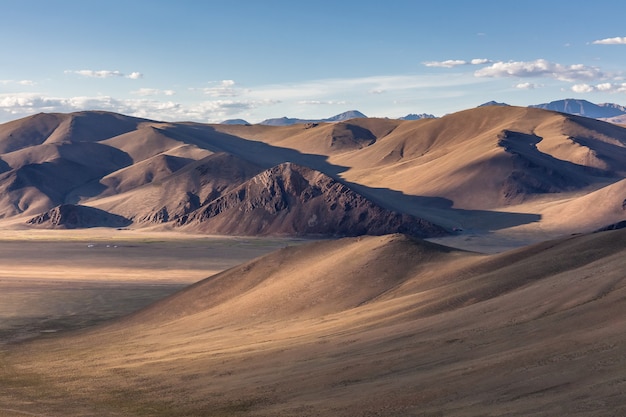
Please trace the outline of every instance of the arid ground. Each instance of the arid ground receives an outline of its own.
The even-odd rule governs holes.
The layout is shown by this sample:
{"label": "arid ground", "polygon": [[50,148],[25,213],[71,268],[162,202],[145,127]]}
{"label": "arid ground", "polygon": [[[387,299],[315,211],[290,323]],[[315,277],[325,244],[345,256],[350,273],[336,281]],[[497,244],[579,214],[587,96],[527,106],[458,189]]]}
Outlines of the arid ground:
{"label": "arid ground", "polygon": [[[0,415],[69,416],[305,416],[532,415],[617,416],[626,412],[624,368],[626,353],[622,330],[626,324],[625,230],[619,230],[565,238],[494,255],[462,251],[398,235],[309,242],[280,240],[169,237],[129,232],[43,232],[26,242],[22,232],[3,240],[2,316],[4,344],[0,358]],[[128,317],[100,322],[144,306],[194,281],[199,282]],[[206,280],[200,280],[204,270],[220,270],[235,266]]]}
{"label": "arid ground", "polygon": [[429,120],[364,119],[283,126],[166,123],[103,112],[40,114],[0,125],[0,416],[72,417],[95,416],[335,417],[498,416],[626,416],[626,229],[617,227],[626,219],[626,128],[601,121],[544,110],[508,106],[472,109]]}

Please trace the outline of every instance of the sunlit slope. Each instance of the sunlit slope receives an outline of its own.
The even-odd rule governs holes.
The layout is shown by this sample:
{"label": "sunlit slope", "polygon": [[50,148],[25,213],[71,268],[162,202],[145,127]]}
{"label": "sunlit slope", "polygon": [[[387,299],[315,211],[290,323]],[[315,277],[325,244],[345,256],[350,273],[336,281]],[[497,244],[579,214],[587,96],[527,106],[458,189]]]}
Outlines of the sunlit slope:
{"label": "sunlit slope", "polygon": [[459,112],[437,119],[406,122],[382,139],[362,151],[347,153],[331,159],[334,163],[352,167],[342,175],[348,180],[373,187],[387,187],[411,195],[442,197],[450,200],[455,207],[481,209],[517,204],[537,195],[552,195],[556,198],[564,192],[595,188],[624,177],[626,164],[626,129],[596,120],[535,109],[511,107],[484,107]]}
{"label": "sunlit slope", "polygon": [[[618,208],[626,198],[616,185],[626,177],[626,129],[611,123],[539,109],[507,106],[489,106],[466,110],[435,119],[408,121],[373,118],[362,118],[332,123],[312,123],[287,126],[244,125],[220,125],[159,122],[103,112],[85,112],[66,114],[41,114],[0,125],[0,215],[5,221],[19,215],[25,221],[62,204],[86,204],[133,220],[132,227],[153,227],[156,221],[168,227],[192,211],[210,209],[225,194],[261,172],[293,163],[325,175],[376,205],[395,212],[411,215],[450,229],[457,228],[494,231],[504,227],[493,212],[517,213],[507,218],[506,227],[529,225],[554,233],[587,232],[592,224],[611,223],[623,213],[593,211],[593,195],[603,197],[602,204]],[[243,166],[257,166],[257,171],[226,184],[223,175],[202,189],[186,178],[196,164],[215,164],[208,170],[213,173],[225,168],[224,155],[232,159],[235,171]],[[568,225],[552,214],[554,205],[578,206],[584,218],[594,218],[594,222],[571,221]],[[218,233],[237,233],[231,227],[204,227]],[[573,200],[587,201],[570,205]],[[222,154],[214,160],[205,158]]]}
{"label": "sunlit slope", "polygon": [[453,250],[396,235],[321,242],[285,249],[207,279],[128,318],[94,330],[33,343],[13,350],[5,360],[25,375],[40,374],[50,392],[68,393],[63,405],[29,406],[32,413],[62,409],[67,416],[90,410],[113,413],[122,410],[127,415],[151,414],[289,416],[415,415],[442,412],[447,415],[593,415],[620,414],[626,410],[622,364],[626,351],[624,336],[626,328],[626,231],[618,230],[548,242],[499,255],[488,256]]}

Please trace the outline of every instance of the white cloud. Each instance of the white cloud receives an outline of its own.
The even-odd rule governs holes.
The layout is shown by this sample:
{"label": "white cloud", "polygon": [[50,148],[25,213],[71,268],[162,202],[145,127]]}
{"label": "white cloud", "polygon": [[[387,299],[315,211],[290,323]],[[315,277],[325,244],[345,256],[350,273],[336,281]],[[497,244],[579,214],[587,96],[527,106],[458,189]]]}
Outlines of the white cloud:
{"label": "white cloud", "polygon": [[488,59],[480,58],[476,58],[469,61],[463,60],[454,60],[436,61],[432,61],[424,62],[423,64],[428,67],[451,68],[459,66],[472,65],[481,65],[493,62]]}
{"label": "white cloud", "polygon": [[599,91],[610,91],[614,89],[614,87],[612,83],[602,83],[596,85],[596,89]]}
{"label": "white cloud", "polygon": [[31,80],[0,80],[0,85],[14,85],[29,86],[33,86],[38,84],[35,81]]}
{"label": "white cloud", "polygon": [[474,76],[495,78],[504,77],[547,77],[570,82],[582,80],[587,80],[603,78],[604,74],[596,67],[592,67],[581,64],[565,65],[550,62],[544,59],[540,59],[533,61],[524,61],[496,62],[489,66],[476,71]]}
{"label": "white cloud", "polygon": [[131,90],[131,94],[141,96],[156,96],[160,95],[171,96],[175,95],[175,91],[171,90],[164,90],[152,88],[140,88],[140,89],[132,91]]}
{"label": "white cloud", "polygon": [[66,70],[65,73],[68,74],[76,74],[84,77],[93,78],[101,78],[122,77],[123,75],[120,71],[101,70]]}
{"label": "white cloud", "polygon": [[161,94],[159,89],[147,88],[141,88],[139,89],[131,92],[131,94],[135,95],[144,96],[153,96]]}
{"label": "white cloud", "polygon": [[519,83],[515,85],[515,88],[520,89],[526,90],[530,90],[542,87],[542,85],[540,84],[533,83],[527,82],[523,82],[525,83]]}
{"label": "white cloud", "polygon": [[626,44],[626,37],[614,37],[612,38],[607,38],[593,41],[592,43],[594,44],[609,45],[615,45]]}
{"label": "white cloud", "polygon": [[588,84],[577,84],[573,86],[572,87],[572,91],[576,92],[577,93],[589,93],[595,91],[594,87]]}
{"label": "white cloud", "polygon": [[127,75],[119,71],[115,70],[91,70],[85,69],[83,70],[65,70],[64,72],[67,74],[74,74],[89,78],[107,78],[124,77],[132,79],[140,79],[144,75],[138,72],[133,72]]}
{"label": "white cloud", "polygon": [[242,92],[242,96],[258,99],[271,99],[283,101],[318,100],[329,100],[351,96],[357,96],[383,93],[390,94],[401,92],[412,94],[416,90],[430,90],[438,88],[450,88],[458,86],[464,86],[486,82],[467,74],[442,75],[404,75],[376,76],[353,78],[324,79],[307,81],[300,83],[270,85],[253,88]]}
{"label": "white cloud", "polygon": [[428,67],[452,68],[454,67],[468,65],[468,62],[464,60],[447,60],[443,61],[432,61],[424,62],[424,65]]}
{"label": "white cloud", "polygon": [[267,100],[217,100],[186,104],[169,101],[163,101],[143,98],[139,99],[118,99],[108,96],[84,97],[86,96],[64,98],[60,97],[49,97],[42,95],[21,93],[13,95],[7,94],[0,94],[0,120],[8,120],[40,112],[60,112],[65,113],[86,110],[101,110],[115,112],[132,116],[167,121],[177,121],[190,120],[208,122],[218,122],[244,111],[277,104],[277,101]]}
{"label": "white cloud", "polygon": [[589,93],[593,92],[612,93],[626,93],[626,83],[601,83],[596,85],[584,84],[577,84],[571,87],[573,92],[580,93]]}
{"label": "white cloud", "polygon": [[[192,121],[211,122],[236,117],[260,120],[282,114],[292,116],[311,117],[311,109],[323,109],[333,105],[340,107],[353,102],[358,108],[370,102],[372,93],[385,93],[378,114],[385,114],[394,102],[402,102],[401,107],[408,112],[413,111],[413,107],[420,97],[430,96],[436,92],[439,102],[466,96],[466,87],[487,82],[489,80],[474,77],[472,73],[461,74],[399,75],[311,80],[300,83],[266,85],[253,88],[241,88],[232,79],[213,83],[214,94],[222,94],[215,97],[204,95],[204,88],[193,89],[194,95],[184,91],[173,99],[174,91],[156,88],[136,88],[129,97],[99,95],[72,97],[53,95],[45,93],[32,94],[6,92],[0,95],[0,122],[40,112],[60,112],[64,113],[85,110],[102,110],[165,121]],[[377,113],[369,107],[362,109],[372,114]],[[429,108],[429,112],[433,113],[439,110]],[[433,101],[429,100],[428,105],[432,107]]]}
{"label": "white cloud", "polygon": [[348,103],[345,101],[338,101],[330,100],[326,101],[318,100],[302,100],[298,102],[298,104],[309,105],[344,105]]}
{"label": "white cloud", "polygon": [[240,89],[235,87],[235,81],[231,80],[223,80],[214,87],[202,88],[203,93],[212,97],[235,97],[241,94]]}

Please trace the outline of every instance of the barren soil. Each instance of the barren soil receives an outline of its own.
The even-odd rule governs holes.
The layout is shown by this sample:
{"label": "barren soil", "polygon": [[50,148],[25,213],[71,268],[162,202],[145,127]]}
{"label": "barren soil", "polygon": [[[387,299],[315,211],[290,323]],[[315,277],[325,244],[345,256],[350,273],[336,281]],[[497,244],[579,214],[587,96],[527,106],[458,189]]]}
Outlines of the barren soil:
{"label": "barren soil", "polygon": [[[73,281],[59,284],[33,277],[12,282],[24,303],[16,307],[25,319],[33,304],[26,289],[43,285],[51,296],[66,298],[65,306],[76,311],[96,311],[99,319],[146,302],[184,282],[159,271],[168,263],[158,256],[152,259],[159,268],[150,268],[149,247],[171,260],[182,259],[172,271],[200,271],[203,261],[199,247],[222,248],[234,264],[251,254],[283,245],[283,249],[217,274],[123,319],[105,322],[82,330],[53,332],[24,342],[4,345],[0,351],[0,415],[71,416],[263,416],[268,417],[347,416],[618,416],[626,414],[626,382],[624,378],[626,319],[625,230],[569,237],[492,256],[456,250],[395,235],[316,242],[284,248],[294,242],[258,240],[254,242],[174,239],[142,242],[135,238],[121,242],[136,247],[138,264],[120,257],[119,268],[137,273],[132,283],[120,279],[105,286],[95,278],[86,283],[79,279],[79,269],[90,270],[79,258],[85,255],[101,267],[117,258],[89,255],[93,249],[105,251],[108,240],[78,239],[81,249],[76,252]],[[44,271],[45,262],[73,253],[69,233],[50,250],[51,240],[34,242],[44,257],[30,272]],[[91,301],[78,303],[69,288],[75,288]],[[40,330],[64,330],[55,324]],[[87,247],[87,240],[105,247]],[[104,297],[98,305],[96,291]]]}

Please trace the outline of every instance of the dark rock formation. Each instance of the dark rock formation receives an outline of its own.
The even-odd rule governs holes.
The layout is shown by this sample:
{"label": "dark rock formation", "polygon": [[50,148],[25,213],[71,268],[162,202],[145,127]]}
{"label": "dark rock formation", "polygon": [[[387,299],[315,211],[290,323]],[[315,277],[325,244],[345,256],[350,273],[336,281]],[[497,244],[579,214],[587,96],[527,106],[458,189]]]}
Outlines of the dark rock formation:
{"label": "dark rock formation", "polygon": [[448,233],[445,229],[419,218],[385,209],[352,190],[347,186],[318,171],[291,163],[284,163],[261,173],[232,191],[207,204],[187,217],[178,221],[178,225],[198,232],[238,235],[352,236],[365,235],[380,235],[398,232],[419,237],[441,236]]}
{"label": "dark rock formation", "polygon": [[44,226],[47,228],[61,228],[70,229],[99,227],[124,227],[130,225],[131,221],[121,216],[113,214],[107,212],[96,208],[78,205],[69,204],[65,204],[56,207],[46,212],[34,217],[27,221],[27,224],[35,226]]}

